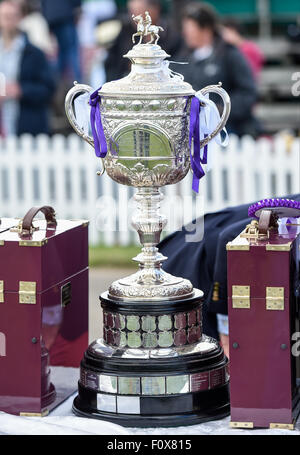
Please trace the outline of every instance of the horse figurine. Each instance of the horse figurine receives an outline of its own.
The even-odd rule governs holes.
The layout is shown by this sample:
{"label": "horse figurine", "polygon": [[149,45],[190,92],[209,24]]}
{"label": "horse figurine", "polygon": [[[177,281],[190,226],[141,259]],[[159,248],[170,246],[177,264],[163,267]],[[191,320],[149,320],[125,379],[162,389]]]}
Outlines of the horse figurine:
{"label": "horse figurine", "polygon": [[143,37],[146,36],[151,35],[151,39],[148,44],[152,44],[155,39],[154,45],[155,44],[157,44],[160,37],[159,34],[159,30],[164,31],[164,29],[160,26],[152,25],[152,22],[151,17],[147,11],[146,10],[145,16],[146,20],[145,21],[142,15],[132,16],[133,21],[137,23],[137,33],[135,33],[132,37],[132,41],[135,45],[135,37],[138,36],[140,37],[138,45],[139,44],[143,43],[142,42]]}

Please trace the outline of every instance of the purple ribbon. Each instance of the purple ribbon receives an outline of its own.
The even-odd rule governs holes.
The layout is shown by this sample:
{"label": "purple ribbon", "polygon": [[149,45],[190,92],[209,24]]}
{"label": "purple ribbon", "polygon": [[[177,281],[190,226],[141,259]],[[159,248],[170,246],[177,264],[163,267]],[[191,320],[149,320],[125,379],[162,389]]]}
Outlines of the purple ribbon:
{"label": "purple ribbon", "polygon": [[91,122],[91,126],[94,142],[95,152],[97,157],[104,158],[107,153],[107,145],[104,133],[101,116],[100,107],[101,101],[101,97],[98,93],[101,87],[91,94],[89,101],[91,108],[90,118]]}
{"label": "purple ribbon", "polygon": [[[193,177],[192,188],[195,192],[199,193],[199,182],[201,178],[205,175],[205,173],[201,165],[201,163],[207,164],[207,146],[205,146],[203,158],[201,160],[200,149],[200,107],[201,109],[200,100],[195,96],[191,100],[190,123],[189,141],[190,151],[190,156],[191,166],[193,173]],[[193,148],[194,152],[192,155],[192,140],[193,142]]]}
{"label": "purple ribbon", "polygon": [[[202,165],[203,164],[207,164],[207,155],[208,149],[208,145],[207,143],[204,147],[204,151],[203,156],[201,160]],[[209,134],[204,134],[204,138],[206,138],[208,135]]]}
{"label": "purple ribbon", "polygon": [[[190,123],[189,141],[191,166],[193,173],[193,179],[192,188],[195,192],[199,193],[199,181],[205,174],[201,164],[207,164],[207,144],[204,148],[203,156],[201,159],[200,150],[200,110],[201,106],[200,101],[195,95],[191,100]],[[102,158],[106,157],[107,151],[107,145],[102,123],[100,107],[101,101],[101,97],[99,93],[100,88],[91,94],[89,102],[91,109],[90,119],[91,121],[91,126],[94,142],[96,156]],[[192,152],[192,141],[193,143],[193,155]]]}

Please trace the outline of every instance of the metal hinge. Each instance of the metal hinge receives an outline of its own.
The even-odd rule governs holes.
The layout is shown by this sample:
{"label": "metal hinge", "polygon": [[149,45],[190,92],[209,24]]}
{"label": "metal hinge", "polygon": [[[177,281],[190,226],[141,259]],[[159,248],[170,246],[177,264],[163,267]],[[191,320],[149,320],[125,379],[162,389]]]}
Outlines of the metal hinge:
{"label": "metal hinge", "polygon": [[237,244],[239,243],[234,244],[233,242],[228,242],[226,246],[226,250],[229,251],[249,251],[250,249],[250,245],[248,244]]}
{"label": "metal hinge", "polygon": [[269,426],[270,429],[283,429],[294,430],[295,426],[295,421],[292,421],[294,422],[290,424],[284,423],[270,423]]}
{"label": "metal hinge", "polygon": [[231,421],[230,423],[230,427],[233,428],[254,428],[254,423],[252,422],[235,422]]}
{"label": "metal hinge", "polygon": [[50,410],[46,409],[40,413],[21,412],[20,413],[19,415],[21,416],[28,417],[44,417],[48,415]]}
{"label": "metal hinge", "polygon": [[19,303],[24,304],[36,304],[36,282],[20,281],[19,284]]}
{"label": "metal hinge", "polygon": [[284,287],[266,287],[266,309],[269,310],[284,310]]}
{"label": "metal hinge", "polygon": [[289,242],[285,244],[266,244],[266,251],[279,251],[277,252],[283,251],[281,252],[289,251],[291,250],[292,242]]}
{"label": "metal hinge", "polygon": [[4,303],[4,282],[2,279],[0,282],[0,303]]}
{"label": "metal hinge", "polygon": [[245,286],[233,285],[232,288],[232,307],[235,308],[245,308],[249,309],[250,307],[250,286]]}
{"label": "metal hinge", "polygon": [[24,240],[20,240],[19,242],[19,246],[24,246],[39,247],[43,246],[48,243],[48,239],[44,239],[40,241]]}

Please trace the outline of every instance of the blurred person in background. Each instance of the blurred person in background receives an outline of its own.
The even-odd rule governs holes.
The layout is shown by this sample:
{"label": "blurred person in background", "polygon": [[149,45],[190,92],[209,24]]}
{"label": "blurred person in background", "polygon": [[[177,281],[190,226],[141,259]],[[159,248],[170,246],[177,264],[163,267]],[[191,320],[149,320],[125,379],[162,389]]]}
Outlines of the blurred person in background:
{"label": "blurred person in background", "polygon": [[22,11],[22,19],[19,26],[22,31],[26,33],[29,40],[32,44],[42,50],[50,60],[54,58],[55,50],[55,46],[52,38],[50,32],[47,22],[41,13],[40,8],[40,0],[19,0]]}
{"label": "blurred person in background", "polygon": [[117,12],[117,8],[114,0],[83,0],[82,7],[82,13],[78,25],[78,32],[80,43],[83,47],[94,47],[96,44],[95,33],[95,29],[98,24],[104,21],[110,20],[115,16]]}
{"label": "blurred person in background", "polygon": [[89,83],[95,90],[104,84],[107,80],[105,68],[105,62],[107,58],[109,50],[121,30],[122,25],[120,20],[115,19],[111,19],[100,24],[96,27],[95,34],[96,42],[97,44],[93,59],[90,66],[89,77]]}
{"label": "blurred person in background", "polygon": [[110,49],[105,63],[106,79],[107,81],[119,79],[127,75],[130,70],[130,61],[122,57],[132,48],[132,36],[137,30],[136,25],[132,19],[132,15],[136,16],[140,14],[144,15],[145,11],[148,11],[152,19],[152,24],[158,25],[164,27],[164,32],[160,32],[160,39],[158,44],[170,55],[174,55],[178,50],[180,46],[180,37],[178,31],[173,31],[171,26],[161,16],[161,0],[128,0],[127,4],[128,14],[122,24],[122,29]]}
{"label": "blurred person in background", "polygon": [[[259,126],[253,116],[252,110],[257,98],[256,84],[250,67],[245,58],[236,47],[224,41],[221,35],[218,17],[214,9],[209,5],[205,3],[191,2],[184,11],[182,29],[185,45],[176,57],[178,61],[187,61],[189,65],[182,65],[179,72],[184,75],[185,80],[192,84],[193,88],[197,91],[208,85],[222,83],[223,88],[229,93],[231,100],[231,113],[226,126],[228,132],[240,135],[249,134],[256,136],[260,131]],[[211,95],[212,100],[221,106],[219,97]]]}
{"label": "blurred person in background", "polygon": [[300,14],[298,14],[296,18],[296,23],[292,23],[288,25],[287,30],[287,37],[291,44],[291,48],[290,49],[289,54],[291,57],[294,64],[299,65],[300,63],[300,55],[299,51],[300,39]]}
{"label": "blurred person in background", "polygon": [[245,39],[242,35],[241,25],[234,19],[228,19],[223,22],[222,36],[224,40],[228,43],[233,45],[237,47],[245,57],[249,63],[253,72],[254,77],[258,79],[264,64],[265,59],[263,54],[258,45],[257,45],[252,41]]}
{"label": "blurred person in background", "polygon": [[[110,27],[113,27],[111,20],[116,16],[117,10],[116,4],[114,0],[83,0],[82,7],[82,11],[77,27],[81,51],[82,73],[83,81],[88,81],[91,73],[96,66],[101,66],[101,72],[105,72],[103,66],[103,61],[106,55],[104,48],[102,52],[101,46],[98,46],[97,31],[99,24],[108,24],[107,30],[110,35]],[[98,88],[99,84],[95,87]]]}
{"label": "blurred person in background", "polygon": [[26,35],[18,29],[22,18],[20,4],[14,0],[3,0],[0,4],[0,72],[4,76],[6,83],[4,96],[0,97],[0,132],[5,136],[26,133],[35,135],[41,133],[49,133],[48,118],[48,109],[54,89],[54,84],[49,65],[45,56],[41,51],[30,43]]}
{"label": "blurred person in background", "polygon": [[76,80],[80,81],[81,79],[80,57],[78,35],[77,36],[76,23],[80,12],[81,0],[41,0],[42,13],[47,21],[51,31],[55,36],[57,41],[58,47],[57,68],[59,77],[65,77],[72,81]]}

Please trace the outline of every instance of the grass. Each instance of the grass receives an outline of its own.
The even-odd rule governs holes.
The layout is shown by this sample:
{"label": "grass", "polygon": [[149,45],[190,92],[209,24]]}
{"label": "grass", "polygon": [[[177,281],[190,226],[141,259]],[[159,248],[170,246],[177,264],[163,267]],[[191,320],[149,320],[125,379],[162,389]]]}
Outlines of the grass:
{"label": "grass", "polygon": [[134,257],[141,251],[141,247],[133,245],[127,246],[114,246],[110,247],[102,245],[97,246],[89,248],[89,263],[91,267],[103,267],[137,268],[137,263],[134,261],[132,261],[132,257]]}

